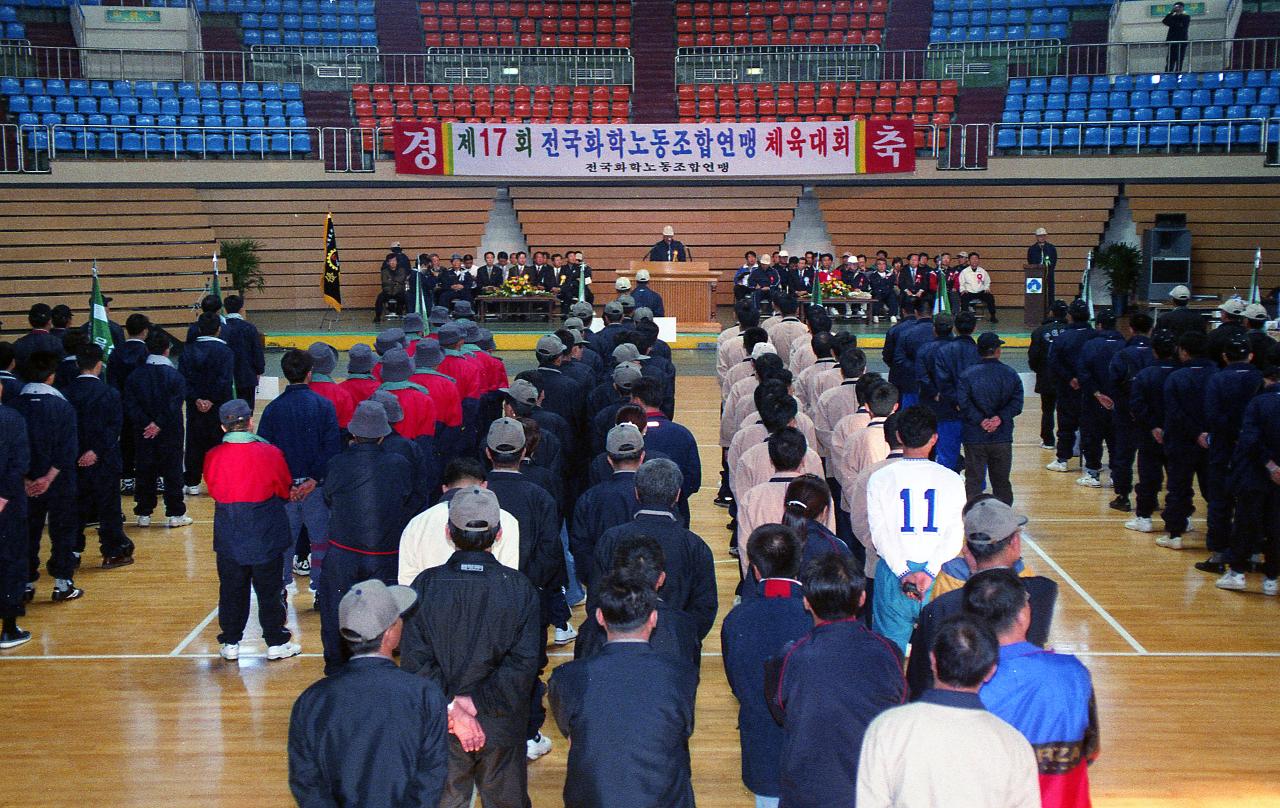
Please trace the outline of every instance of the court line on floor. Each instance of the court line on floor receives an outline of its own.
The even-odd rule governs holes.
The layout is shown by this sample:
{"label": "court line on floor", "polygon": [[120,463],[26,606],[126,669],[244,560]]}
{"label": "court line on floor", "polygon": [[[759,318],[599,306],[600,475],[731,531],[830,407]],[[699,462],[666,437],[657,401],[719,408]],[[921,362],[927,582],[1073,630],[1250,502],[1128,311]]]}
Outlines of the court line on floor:
{"label": "court line on floor", "polygon": [[1083,600],[1129,644],[1132,649],[1140,655],[1147,655],[1147,651],[1138,641],[1069,574],[1030,537],[1024,532],[1022,538],[1022,544],[1030,548],[1043,559],[1045,563],[1059,575],[1063,581],[1080,595]]}
{"label": "court line on floor", "polygon": [[218,615],[218,608],[214,607],[210,612],[169,654],[171,656],[179,656],[192,642],[196,640],[199,636]]}

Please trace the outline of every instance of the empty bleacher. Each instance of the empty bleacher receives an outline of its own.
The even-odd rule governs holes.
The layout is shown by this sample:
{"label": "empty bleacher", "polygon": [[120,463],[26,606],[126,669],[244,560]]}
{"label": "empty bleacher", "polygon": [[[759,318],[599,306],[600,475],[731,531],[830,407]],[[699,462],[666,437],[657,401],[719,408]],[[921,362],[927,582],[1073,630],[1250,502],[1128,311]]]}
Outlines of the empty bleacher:
{"label": "empty bleacher", "polygon": [[1058,250],[1060,262],[1056,271],[1057,294],[1070,298],[1077,287],[1087,253],[1099,244],[1119,192],[1116,184],[1007,186],[968,184],[945,187],[819,187],[816,193],[831,237],[837,249],[868,253],[883,248],[893,257],[924,248],[934,251],[980,251],[982,265],[992,273],[992,291],[999,305],[1023,300],[1023,265],[1036,228],[1045,226]]}
{"label": "empty bleacher", "polygon": [[216,13],[238,13],[244,44],[248,46],[323,48],[377,48],[378,42],[374,0],[200,0],[201,10]]}
{"label": "empty bleacher", "polygon": [[458,2],[428,0],[419,4],[425,47],[547,47],[570,48],[611,47],[630,48],[631,8],[630,0],[606,0],[602,2],[578,2],[574,0],[545,0],[541,2]]}
{"label": "empty bleacher", "polygon": [[1046,0],[934,0],[929,39],[931,43],[959,44],[981,42],[1036,40],[1058,40],[1066,43],[1070,35],[1071,9],[1075,7],[1110,5],[1106,0],[1068,0],[1061,2]]}
{"label": "empty bleacher", "polygon": [[680,0],[676,5],[677,44],[682,47],[740,46],[881,44],[887,5],[886,0],[756,0],[750,2],[691,2]]}
{"label": "empty bleacher", "polygon": [[15,5],[0,5],[0,40],[7,40],[16,41],[26,39],[26,27],[19,19]]}

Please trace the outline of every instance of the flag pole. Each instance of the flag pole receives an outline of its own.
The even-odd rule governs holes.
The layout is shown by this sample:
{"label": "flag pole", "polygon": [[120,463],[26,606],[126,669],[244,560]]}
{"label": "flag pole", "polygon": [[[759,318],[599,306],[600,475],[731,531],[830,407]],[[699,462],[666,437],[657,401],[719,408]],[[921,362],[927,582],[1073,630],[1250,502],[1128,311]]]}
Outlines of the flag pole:
{"label": "flag pole", "polygon": [[1261,303],[1260,279],[1261,251],[1260,245],[1255,249],[1255,255],[1249,293],[1248,303]]}
{"label": "flag pole", "polygon": [[1092,321],[1095,315],[1092,288],[1092,278],[1093,250],[1090,250],[1086,258],[1086,263],[1082,281],[1082,296],[1086,303],[1088,308],[1089,318]]}

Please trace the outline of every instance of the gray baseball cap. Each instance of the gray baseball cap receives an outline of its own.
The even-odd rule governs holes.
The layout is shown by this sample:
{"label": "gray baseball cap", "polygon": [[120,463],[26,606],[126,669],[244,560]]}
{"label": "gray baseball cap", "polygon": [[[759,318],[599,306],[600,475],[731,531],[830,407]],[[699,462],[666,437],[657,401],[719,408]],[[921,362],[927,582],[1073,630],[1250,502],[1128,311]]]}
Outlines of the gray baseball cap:
{"label": "gray baseball cap", "polygon": [[568,328],[568,330],[574,339],[574,345],[585,345],[589,344],[589,340],[586,339],[581,328]]}
{"label": "gray baseball cap", "polygon": [[241,399],[231,399],[220,406],[218,412],[220,423],[224,426],[229,426],[237,422],[251,418],[252,411],[247,403]]}
{"label": "gray baseball cap", "polygon": [[414,358],[415,368],[435,368],[444,360],[444,354],[437,339],[429,338],[418,340]]}
{"label": "gray baseball cap", "polygon": [[452,346],[460,342],[464,339],[465,333],[464,329],[454,322],[450,322],[441,326],[438,330],[437,334],[439,343],[443,346]]}
{"label": "gray baseball cap", "polygon": [[371,372],[374,364],[373,350],[367,344],[357,343],[351,347],[348,355],[349,359],[347,373],[352,374],[367,374]]}
{"label": "gray baseball cap", "polygon": [[386,390],[375,390],[368,400],[382,405],[386,415],[387,423],[392,424],[401,422],[404,417],[403,408],[395,394]]}
{"label": "gray baseball cap", "polygon": [[332,373],[336,366],[337,355],[335,350],[327,344],[322,342],[314,342],[308,348],[308,352],[313,361],[312,372],[327,375]]}
{"label": "gray baseball cap", "polygon": [[623,294],[618,297],[617,301],[623,309],[634,309],[636,305],[634,298],[630,295]]}
{"label": "gray baseball cap", "polygon": [[622,315],[624,312],[623,306],[616,300],[605,303],[604,312],[607,315]]}
{"label": "gray baseball cap", "polygon": [[648,307],[637,307],[633,314],[633,318],[636,322],[647,321],[652,321],[654,317],[653,311]]}
{"label": "gray baseball cap", "polygon": [[570,314],[583,318],[584,322],[588,318],[594,316],[594,310],[592,304],[585,301],[577,301],[570,308]]}
{"label": "gray baseball cap", "polygon": [[581,330],[585,328],[585,324],[581,318],[576,316],[571,316],[564,320],[564,328]]}
{"label": "gray baseball cap", "polygon": [[1184,285],[1177,285],[1169,293],[1169,298],[1176,300],[1189,300],[1191,295],[1189,288]]}
{"label": "gray baseball cap", "polygon": [[1243,316],[1247,319],[1258,321],[1264,321],[1268,319],[1268,313],[1266,307],[1259,303],[1251,303],[1245,308]]}
{"label": "gray baseball cap", "polygon": [[612,357],[616,363],[629,362],[633,362],[648,359],[648,356],[641,354],[636,346],[631,343],[623,343],[616,346],[612,353]]}
{"label": "gray baseball cap", "polygon": [[537,340],[535,352],[539,358],[549,358],[561,355],[566,351],[565,347],[559,338],[554,335],[545,335]]}
{"label": "gray baseball cap", "polygon": [[353,436],[368,439],[375,439],[384,437],[392,432],[389,422],[387,411],[382,403],[373,398],[358,404],[348,426],[348,430]]}
{"label": "gray baseball cap", "polygon": [[413,589],[398,585],[388,586],[378,579],[371,579],[356,584],[350,588],[339,603],[339,628],[341,635],[349,641],[358,642],[374,640],[381,635],[415,604],[417,598]]}
{"label": "gray baseball cap", "polygon": [[394,347],[405,344],[405,332],[401,329],[397,327],[387,329],[378,334],[375,340],[375,349],[380,355]]}
{"label": "gray baseball cap", "polygon": [[490,490],[476,486],[469,486],[457,490],[450,500],[448,510],[450,523],[456,528],[468,530],[485,530],[500,527],[500,509],[496,494]]}
{"label": "gray baseball cap", "polygon": [[524,379],[516,379],[509,387],[503,388],[499,391],[509,396],[518,403],[532,406],[537,404],[538,390],[532,383]]}
{"label": "gray baseball cap", "polygon": [[515,419],[503,417],[496,420],[490,425],[487,436],[486,443],[489,449],[498,452],[508,453],[520,451],[525,445],[525,434],[523,425]]}
{"label": "gray baseball cap", "polygon": [[606,440],[606,452],[611,455],[628,454],[644,450],[644,438],[639,429],[633,423],[624,423],[615,426],[609,430]]}
{"label": "gray baseball cap", "polygon": [[990,544],[999,542],[1008,538],[1028,521],[1026,517],[1017,513],[1008,505],[996,499],[984,499],[974,504],[964,515],[963,522],[966,539],[970,544]]}
{"label": "gray baseball cap", "polygon": [[464,329],[464,341],[468,343],[475,344],[479,342],[482,338],[481,329],[477,323],[468,319],[460,319],[456,323]]}
{"label": "gray baseball cap", "polygon": [[1218,310],[1230,315],[1237,316],[1244,316],[1247,306],[1243,300],[1237,297],[1232,297],[1218,306]]}
{"label": "gray baseball cap", "polygon": [[634,383],[642,378],[642,373],[639,368],[635,363],[622,363],[617,366],[613,372],[612,380],[615,386],[625,391],[629,391]]}

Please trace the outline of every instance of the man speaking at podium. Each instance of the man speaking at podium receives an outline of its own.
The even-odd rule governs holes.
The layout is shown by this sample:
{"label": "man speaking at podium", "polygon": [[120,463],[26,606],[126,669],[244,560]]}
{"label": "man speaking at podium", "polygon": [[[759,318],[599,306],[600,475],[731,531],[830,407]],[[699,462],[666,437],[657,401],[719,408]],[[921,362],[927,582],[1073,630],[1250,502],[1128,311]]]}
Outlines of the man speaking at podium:
{"label": "man speaking at podium", "polygon": [[674,239],[674,228],[668,225],[663,228],[661,241],[654,245],[648,253],[647,260],[655,262],[688,262],[691,257],[689,250],[682,242]]}

